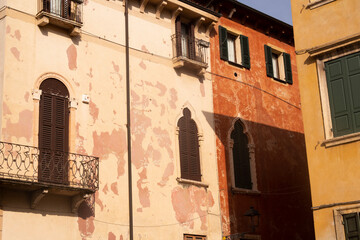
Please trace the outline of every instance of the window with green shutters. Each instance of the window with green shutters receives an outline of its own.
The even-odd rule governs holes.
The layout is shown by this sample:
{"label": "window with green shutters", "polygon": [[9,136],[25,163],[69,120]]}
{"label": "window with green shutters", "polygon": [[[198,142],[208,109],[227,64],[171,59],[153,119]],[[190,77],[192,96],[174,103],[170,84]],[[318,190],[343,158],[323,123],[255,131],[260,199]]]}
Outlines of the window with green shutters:
{"label": "window with green shutters", "polygon": [[248,145],[249,143],[247,135],[244,133],[244,129],[239,119],[238,121],[235,122],[234,129],[231,133],[231,138],[233,141],[233,147],[232,149],[233,159],[234,182],[236,188],[248,189],[252,189],[253,185],[251,176],[250,159],[250,154]]}
{"label": "window with green shutters", "polygon": [[223,60],[236,65],[241,66],[249,70],[251,66],[250,61],[249,39],[245,36],[232,33],[228,32],[228,31],[225,27],[219,26],[219,38],[220,58]]}
{"label": "window with green shutters", "polygon": [[287,83],[292,85],[293,81],[292,75],[291,60],[290,55],[287,53],[276,50],[267,45],[264,45],[265,54],[266,72],[267,76]]}
{"label": "window with green shutters", "polygon": [[325,62],[325,69],[331,115],[332,126],[332,130],[334,137],[346,135],[360,131],[360,53],[356,53],[344,57]]}
{"label": "window with green shutters", "polygon": [[346,240],[360,240],[360,227],[359,222],[360,224],[359,217],[359,213],[349,213],[351,214],[347,214],[343,215],[343,219],[345,234]]}

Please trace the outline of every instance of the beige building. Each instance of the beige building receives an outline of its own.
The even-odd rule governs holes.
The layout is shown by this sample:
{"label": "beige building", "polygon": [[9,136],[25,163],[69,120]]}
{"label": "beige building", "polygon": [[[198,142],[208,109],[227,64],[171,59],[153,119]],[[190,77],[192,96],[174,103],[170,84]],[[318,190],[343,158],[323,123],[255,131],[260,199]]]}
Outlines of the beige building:
{"label": "beige building", "polygon": [[[126,75],[125,2],[116,0],[0,0],[0,99],[1,103],[0,182],[0,240],[29,239],[110,239],[128,239],[131,228],[135,239],[221,239],[219,196],[213,114],[212,78],[205,72],[211,70],[209,58],[209,35],[218,18],[216,13],[193,5],[184,0],[153,0],[129,1],[129,74],[131,95],[130,108],[131,125],[127,122]],[[129,197],[127,134],[127,126],[131,126],[132,193]],[[133,218],[133,227],[129,226],[129,213]],[[129,212],[129,200],[134,207]],[[195,161],[195,166],[188,165]]]}
{"label": "beige building", "polygon": [[360,132],[360,35],[359,31],[360,23],[359,13],[360,1],[356,0],[292,0],[292,9],[300,89],[309,170],[315,231],[316,239],[322,240],[337,239],[360,239],[360,223],[359,219],[360,205],[360,190],[358,186],[360,179],[358,172],[360,165]]}

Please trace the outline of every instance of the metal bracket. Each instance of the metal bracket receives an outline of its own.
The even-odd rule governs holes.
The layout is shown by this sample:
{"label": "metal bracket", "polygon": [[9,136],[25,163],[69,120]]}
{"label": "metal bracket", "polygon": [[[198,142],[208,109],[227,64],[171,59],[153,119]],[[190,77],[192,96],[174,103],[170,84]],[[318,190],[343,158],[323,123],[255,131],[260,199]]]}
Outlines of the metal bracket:
{"label": "metal bracket", "polygon": [[43,197],[47,194],[48,194],[48,189],[39,189],[41,190],[34,191],[31,196],[31,209],[35,209],[38,204]]}
{"label": "metal bracket", "polygon": [[72,212],[75,213],[77,212],[79,207],[82,202],[88,199],[91,195],[89,194],[79,194],[75,196],[72,199]]}

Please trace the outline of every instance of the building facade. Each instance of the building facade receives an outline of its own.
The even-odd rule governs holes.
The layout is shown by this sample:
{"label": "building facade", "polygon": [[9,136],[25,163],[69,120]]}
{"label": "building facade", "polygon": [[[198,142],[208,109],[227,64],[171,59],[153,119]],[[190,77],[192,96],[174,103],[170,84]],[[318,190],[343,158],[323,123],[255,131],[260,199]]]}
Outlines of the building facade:
{"label": "building facade", "polygon": [[[128,1],[129,39],[129,69],[131,97],[130,106],[131,123],[127,123],[125,2],[112,0],[52,0],[6,1],[0,0],[0,49],[1,115],[0,172],[1,190],[0,239],[129,239],[130,227],[129,214],[133,217],[133,239],[221,239],[221,234],[216,153],[213,114],[205,116],[204,112],[212,113],[213,103],[211,75],[205,73],[211,69],[209,41],[209,34],[218,18],[217,13],[176,0],[160,1]],[[131,128],[132,195],[129,199],[127,132],[129,124]],[[129,212],[129,201],[132,201],[133,211]]]}
{"label": "building facade", "polygon": [[359,222],[360,193],[357,187],[360,178],[356,171],[359,166],[359,146],[360,66],[360,42],[359,31],[360,21],[358,17],[359,1],[354,0],[348,1],[336,0],[308,1],[303,0],[299,1],[292,1],[292,9],[300,86],[302,108],[311,188],[313,213],[316,239],[360,239]]}
{"label": "building facade", "polygon": [[[234,239],[314,239],[313,222],[311,214],[311,200],[300,102],[299,85],[293,40],[292,27],[284,23],[235,1],[213,1],[210,7],[222,14],[211,38],[211,58],[213,86],[215,125],[220,192],[220,203],[222,219],[222,230],[224,235]],[[252,206],[260,215],[258,224],[255,215],[252,223],[247,215]]]}

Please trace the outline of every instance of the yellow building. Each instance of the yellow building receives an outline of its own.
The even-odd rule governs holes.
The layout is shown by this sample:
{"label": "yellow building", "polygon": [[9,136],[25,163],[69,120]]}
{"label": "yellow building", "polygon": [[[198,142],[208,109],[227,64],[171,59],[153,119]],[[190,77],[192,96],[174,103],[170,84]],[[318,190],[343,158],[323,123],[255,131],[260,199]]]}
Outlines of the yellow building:
{"label": "yellow building", "polygon": [[359,15],[360,0],[292,0],[292,9],[301,99],[312,196],[312,206],[314,219],[316,239],[360,239],[359,215],[360,209],[360,176],[358,172],[360,165],[360,56],[360,19]]}

